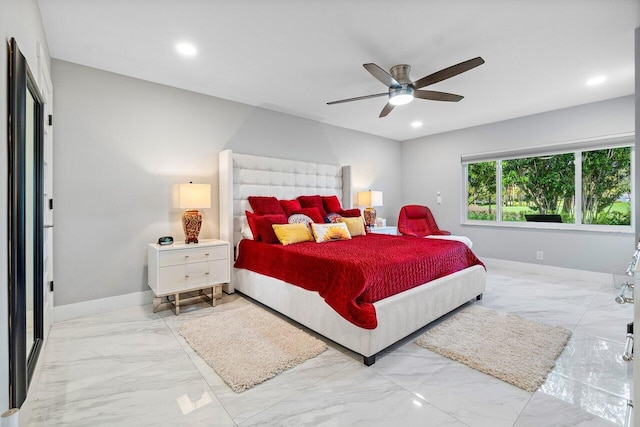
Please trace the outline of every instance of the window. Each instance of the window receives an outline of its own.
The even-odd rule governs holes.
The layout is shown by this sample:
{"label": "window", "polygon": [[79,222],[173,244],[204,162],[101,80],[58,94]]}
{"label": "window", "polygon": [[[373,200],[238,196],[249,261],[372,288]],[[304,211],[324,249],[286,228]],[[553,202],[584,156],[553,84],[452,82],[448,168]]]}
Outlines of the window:
{"label": "window", "polygon": [[496,161],[473,163],[468,165],[468,187],[467,197],[468,201],[467,218],[471,220],[495,220],[496,186]]}
{"label": "window", "polygon": [[505,160],[501,162],[502,168],[502,221],[524,221],[534,219],[541,219],[540,215],[559,215],[564,223],[573,222],[573,212],[575,188],[575,174],[574,161],[575,157],[573,153]]}
{"label": "window", "polygon": [[620,147],[582,152],[582,224],[631,225],[631,147]]}
{"label": "window", "polygon": [[489,154],[467,155],[462,156],[462,162],[467,201],[463,217],[465,223],[500,223],[504,225],[521,223],[546,222],[569,224],[595,229],[605,227],[618,230],[620,226],[630,227],[632,218],[633,134],[618,136],[523,150]]}

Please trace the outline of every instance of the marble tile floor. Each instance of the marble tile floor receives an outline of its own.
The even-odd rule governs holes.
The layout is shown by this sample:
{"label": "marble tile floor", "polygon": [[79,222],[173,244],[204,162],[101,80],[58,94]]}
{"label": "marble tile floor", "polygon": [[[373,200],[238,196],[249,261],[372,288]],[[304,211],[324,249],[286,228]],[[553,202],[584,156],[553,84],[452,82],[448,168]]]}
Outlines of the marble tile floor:
{"label": "marble tile floor", "polygon": [[611,283],[575,281],[515,271],[489,269],[486,296],[478,304],[494,309],[511,312],[533,320],[567,327],[573,331],[572,337],[543,386],[534,393],[527,392],[417,346],[412,341],[429,326],[384,351],[372,367],[364,367],[359,356],[331,342],[326,352],[243,393],[236,394],[198,357],[177,332],[180,323],[218,310],[231,310],[252,302],[237,294],[223,297],[223,303],[214,308],[204,305],[190,307],[175,317],[170,310],[154,314],[150,305],[111,312],[54,324],[42,356],[41,376],[28,397],[28,413],[21,416],[28,426],[427,426],[612,426],[624,424],[627,402],[631,393],[632,365],[622,360],[626,325],[633,317],[633,306],[614,303],[616,291]]}

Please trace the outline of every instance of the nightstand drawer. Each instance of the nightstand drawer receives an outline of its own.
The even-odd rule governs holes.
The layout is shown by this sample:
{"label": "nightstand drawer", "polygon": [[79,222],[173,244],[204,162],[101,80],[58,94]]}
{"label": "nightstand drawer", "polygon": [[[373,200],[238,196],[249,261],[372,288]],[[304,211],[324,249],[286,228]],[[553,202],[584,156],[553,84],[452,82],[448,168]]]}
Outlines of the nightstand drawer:
{"label": "nightstand drawer", "polygon": [[159,280],[157,294],[158,295],[175,293],[180,291],[204,287],[215,284],[229,282],[227,263],[227,259],[223,260],[215,260],[207,262],[193,263],[178,265],[168,266],[160,268]]}
{"label": "nightstand drawer", "polygon": [[216,260],[227,259],[228,255],[228,249],[227,245],[215,246],[197,247],[179,250],[171,250],[159,252],[158,264],[160,267],[182,265],[186,263],[196,263]]}

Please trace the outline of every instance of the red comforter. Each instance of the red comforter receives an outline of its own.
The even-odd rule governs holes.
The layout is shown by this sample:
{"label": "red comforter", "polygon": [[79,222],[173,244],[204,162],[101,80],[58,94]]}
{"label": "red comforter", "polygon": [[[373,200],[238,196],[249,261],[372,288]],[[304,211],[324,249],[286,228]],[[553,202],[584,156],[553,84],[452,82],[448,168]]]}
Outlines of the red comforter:
{"label": "red comforter", "polygon": [[249,270],[285,281],[308,290],[317,291],[336,312],[357,326],[368,329],[375,329],[377,325],[374,302],[474,265],[483,264],[465,244],[455,241],[371,234],[346,240],[321,243],[309,242],[289,245],[269,244],[243,239],[239,245],[239,255],[234,267]]}

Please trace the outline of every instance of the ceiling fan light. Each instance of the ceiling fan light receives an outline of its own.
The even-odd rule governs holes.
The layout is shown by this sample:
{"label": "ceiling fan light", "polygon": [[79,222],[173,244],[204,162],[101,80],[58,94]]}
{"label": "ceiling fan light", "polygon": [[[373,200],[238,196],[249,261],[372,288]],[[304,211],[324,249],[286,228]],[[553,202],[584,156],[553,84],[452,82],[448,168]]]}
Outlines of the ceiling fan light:
{"label": "ceiling fan light", "polygon": [[396,106],[403,105],[410,103],[413,99],[413,95],[407,94],[398,94],[400,95],[395,95],[391,97],[389,101],[391,104]]}
{"label": "ceiling fan light", "polygon": [[390,88],[389,95],[389,103],[395,106],[408,104],[414,99],[413,92],[413,88],[407,86],[400,88]]}

